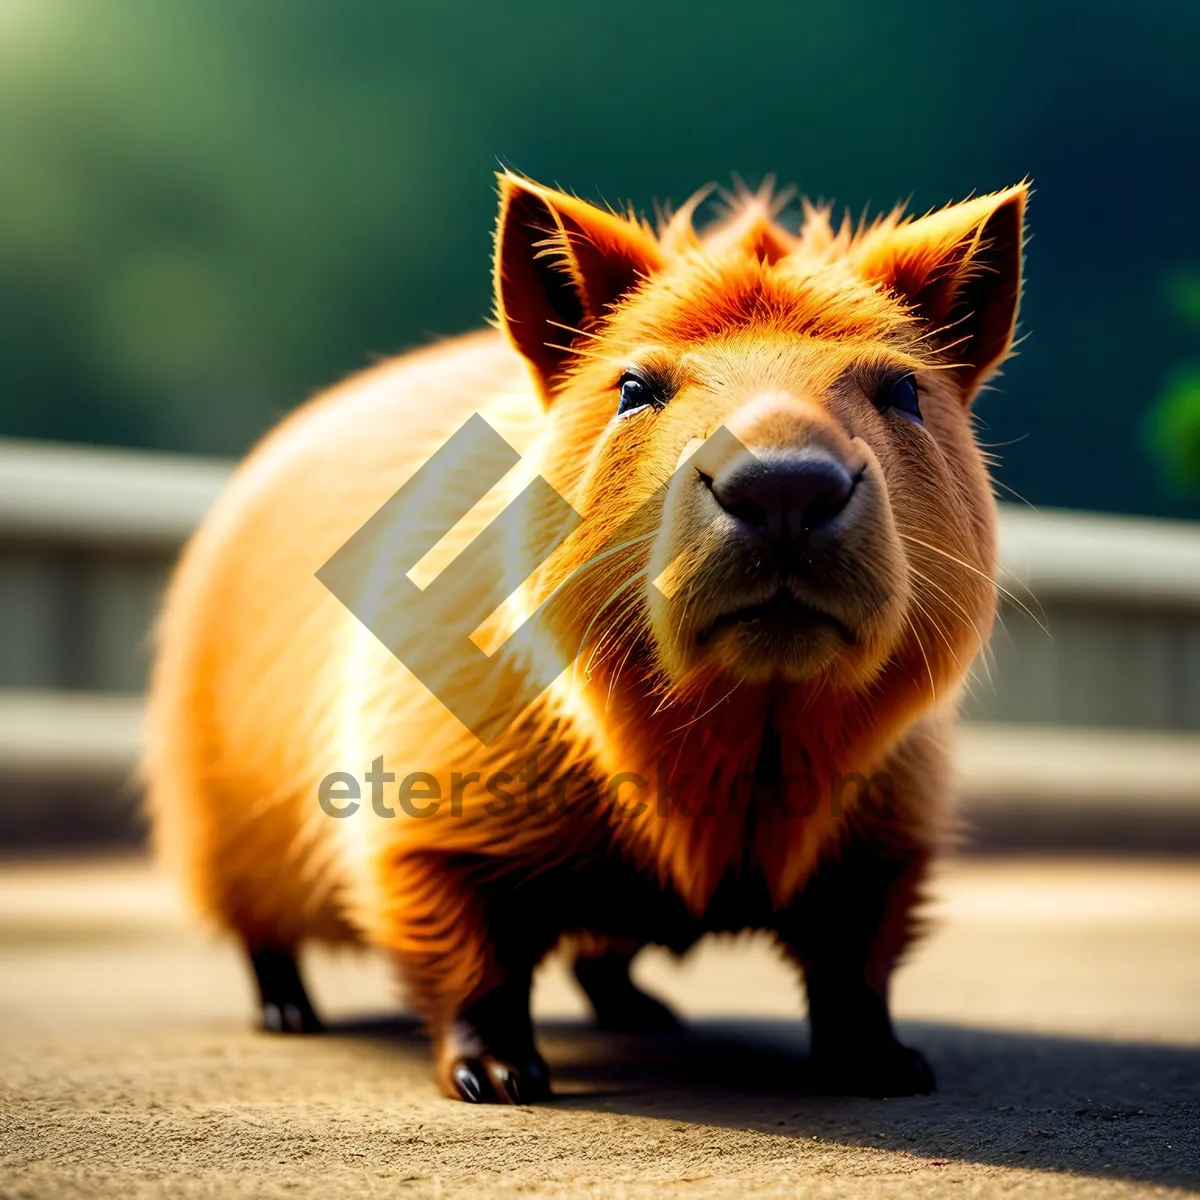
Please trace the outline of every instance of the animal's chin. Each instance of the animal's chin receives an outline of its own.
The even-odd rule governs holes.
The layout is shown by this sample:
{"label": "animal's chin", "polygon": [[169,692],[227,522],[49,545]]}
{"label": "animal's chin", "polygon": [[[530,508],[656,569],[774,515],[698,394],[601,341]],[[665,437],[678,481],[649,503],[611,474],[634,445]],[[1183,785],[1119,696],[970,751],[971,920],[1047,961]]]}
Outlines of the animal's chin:
{"label": "animal's chin", "polygon": [[858,644],[857,632],[835,615],[795,596],[787,588],[781,588],[768,599],[730,610],[718,616],[699,631],[696,637],[697,649],[718,659],[726,669],[749,678],[767,678],[779,676],[798,680],[811,677],[821,670],[840,652],[851,650]]}
{"label": "animal's chin", "polygon": [[774,641],[785,642],[810,636],[814,632],[834,633],[845,645],[854,646],[858,635],[834,614],[795,597],[788,588],[780,588],[768,599],[733,609],[718,616],[698,633],[697,642],[703,646],[723,630],[733,629],[745,636],[764,637]]}

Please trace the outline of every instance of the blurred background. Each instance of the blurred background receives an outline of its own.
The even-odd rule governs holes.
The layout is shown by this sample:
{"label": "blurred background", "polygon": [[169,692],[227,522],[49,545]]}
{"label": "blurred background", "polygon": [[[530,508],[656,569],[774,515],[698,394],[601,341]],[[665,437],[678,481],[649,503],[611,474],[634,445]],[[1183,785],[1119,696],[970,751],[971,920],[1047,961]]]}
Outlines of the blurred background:
{"label": "blurred background", "polygon": [[[757,1172],[763,1195],[851,1173],[859,1195],[878,1171],[890,1196],[963,1182],[971,1194],[999,1194],[1001,1172],[1021,1195],[1143,1195],[1127,1183],[1196,1185],[1200,1148],[1200,245],[1197,235],[1200,7],[1194,0],[962,3],[927,0],[643,0],[640,4],[512,0],[0,0],[0,1069],[15,1120],[0,1120],[0,1192],[25,1195],[382,1194],[415,1180],[494,1172],[472,1195],[511,1194],[496,1182],[548,1171],[555,1181],[618,1178],[620,1195],[716,1195],[710,1172]],[[249,1034],[254,1006],[239,948],[201,933],[147,859],[136,782],[149,628],[169,566],[241,454],[281,416],[315,391],[382,357],[481,325],[489,313],[495,170],[502,164],[591,198],[652,210],[710,182],[777,180],[859,215],[907,200],[917,212],[1030,177],[1034,184],[1021,350],[977,405],[1002,504],[1003,621],[975,674],[958,752],[966,852],[939,867],[933,935],[898,976],[894,1001],[906,1038],[930,1052],[943,1095],[900,1105],[788,1096],[788,1055],[804,1051],[795,975],[764,940],[710,941],[682,967],[658,950],[638,959],[639,978],[693,1021],[699,1037],[635,1055],[587,1036],[581,995],[559,962],[540,971],[534,1005],[554,1069],[575,1093],[563,1107],[500,1119],[435,1100],[421,1044],[405,1033],[374,1041],[361,1014],[395,1010],[395,989],[384,959],[308,955],[316,1002],[341,1035],[298,1046]],[[631,1171],[680,1179],[643,1192]],[[769,1060],[769,1093],[745,1073]]]}
{"label": "blurred background", "polygon": [[860,215],[906,199],[918,211],[1030,177],[1035,181],[1021,351],[978,405],[1004,509],[1005,620],[973,690],[962,752],[964,790],[983,843],[1195,845],[1200,794],[1200,535],[1188,520],[1200,517],[1200,249],[1196,237],[1199,7],[1184,0],[1058,5],[1019,0],[1003,9],[919,2],[585,5],[289,0],[0,0],[0,780],[0,837],[13,846],[137,839],[136,792],[127,781],[137,746],[148,628],[165,571],[239,454],[306,395],[381,357],[480,325],[488,314],[495,169],[503,164],[590,197],[652,211],[656,201],[679,201],[708,181],[777,179]]}

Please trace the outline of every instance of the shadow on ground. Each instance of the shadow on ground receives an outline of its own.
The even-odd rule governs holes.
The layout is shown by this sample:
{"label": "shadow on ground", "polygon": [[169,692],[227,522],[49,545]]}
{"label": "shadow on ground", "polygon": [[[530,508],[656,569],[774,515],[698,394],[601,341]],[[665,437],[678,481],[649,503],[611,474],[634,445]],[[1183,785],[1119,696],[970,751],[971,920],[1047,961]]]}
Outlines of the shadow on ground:
{"label": "shadow on ground", "polygon": [[[854,1146],[906,1151],[924,1158],[1064,1172],[1200,1189],[1200,1048],[1011,1033],[942,1024],[904,1023],[900,1036],[926,1052],[939,1076],[939,1093],[928,1097],[872,1100],[823,1094],[815,1089],[806,1055],[806,1030],[802,1021],[698,1021],[682,1033],[645,1039],[603,1034],[580,1022],[540,1023],[540,1043],[552,1068],[555,1090],[554,1107],[606,1112]],[[331,1029],[333,1036],[381,1040],[404,1054],[428,1055],[419,1027],[409,1020],[343,1023]]]}

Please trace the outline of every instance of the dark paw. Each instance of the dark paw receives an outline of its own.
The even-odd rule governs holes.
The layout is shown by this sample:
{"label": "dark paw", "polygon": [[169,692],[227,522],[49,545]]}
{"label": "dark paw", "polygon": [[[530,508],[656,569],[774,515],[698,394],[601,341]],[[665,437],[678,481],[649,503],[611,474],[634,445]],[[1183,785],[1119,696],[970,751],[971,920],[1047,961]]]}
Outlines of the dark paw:
{"label": "dark paw", "polygon": [[631,986],[620,994],[606,999],[604,1003],[595,1005],[596,1022],[599,1028],[609,1031],[636,1034],[665,1033],[679,1031],[682,1027],[681,1021],[667,1005],[652,995]]}
{"label": "dark paw", "polygon": [[265,1032],[291,1034],[310,1034],[324,1032],[324,1026],[308,1003],[265,1001],[262,1006],[261,1015],[261,1027]]}
{"label": "dark paw", "polygon": [[449,1092],[468,1103],[495,1103],[521,1105],[547,1099],[551,1096],[548,1068],[540,1055],[534,1054],[517,1064],[486,1054],[475,1058],[459,1058],[452,1062],[448,1071]]}
{"label": "dark paw", "polygon": [[927,1060],[920,1052],[893,1041],[865,1054],[858,1050],[814,1055],[814,1065],[819,1084],[835,1092],[880,1098],[930,1094],[936,1089],[935,1077]]}
{"label": "dark paw", "polygon": [[260,1026],[264,1031],[275,1033],[302,1034],[322,1032],[324,1027],[314,1010],[302,981],[294,952],[268,946],[250,952],[250,961],[258,987],[261,1019]]}

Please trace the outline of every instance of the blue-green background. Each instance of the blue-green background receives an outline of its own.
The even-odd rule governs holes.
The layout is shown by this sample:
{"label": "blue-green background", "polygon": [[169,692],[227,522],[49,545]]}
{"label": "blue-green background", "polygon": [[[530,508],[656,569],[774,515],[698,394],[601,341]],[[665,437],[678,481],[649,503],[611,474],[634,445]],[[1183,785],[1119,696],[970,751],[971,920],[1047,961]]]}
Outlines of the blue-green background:
{"label": "blue-green background", "polygon": [[[0,434],[235,454],[304,395],[379,356],[478,325],[487,314],[494,169],[501,162],[591,197],[650,206],[736,172],[753,182],[768,172],[857,212],[908,197],[918,210],[1030,177],[1035,180],[1021,353],[980,406],[987,442],[1000,445],[1002,483],[1036,503],[1198,516],[1200,501],[1187,487],[1193,364],[1200,363],[1200,246],[1197,237],[1200,6],[1189,0],[1080,4],[820,3],[403,3],[384,0],[0,0]],[[1170,418],[1149,416],[1163,396],[1174,396]]]}

